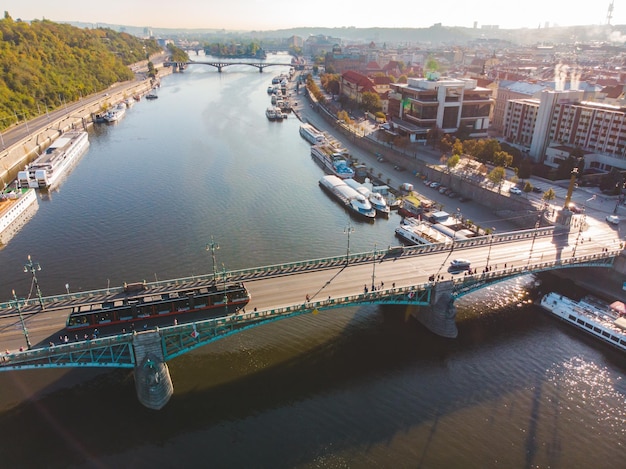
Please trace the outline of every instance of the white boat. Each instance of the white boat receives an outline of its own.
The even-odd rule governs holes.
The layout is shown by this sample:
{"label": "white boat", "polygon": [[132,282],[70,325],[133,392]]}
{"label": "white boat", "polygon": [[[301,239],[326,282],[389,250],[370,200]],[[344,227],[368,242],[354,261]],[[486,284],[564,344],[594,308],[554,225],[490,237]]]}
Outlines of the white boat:
{"label": "white boat", "polygon": [[301,136],[310,143],[314,145],[320,143],[324,143],[326,139],[322,132],[318,130],[310,124],[305,123],[300,125],[299,131]]}
{"label": "white boat", "polygon": [[412,245],[421,245],[442,243],[447,244],[451,244],[452,240],[444,234],[434,229],[429,222],[419,220],[411,218],[408,218],[403,220],[401,224],[395,229],[395,235]]}
{"label": "white boat", "polygon": [[337,151],[337,149],[331,145],[326,143],[313,145],[311,148],[311,155],[330,173],[337,176],[342,179],[353,178],[355,174],[354,170],[349,167],[348,163],[344,158],[344,154]]}
{"label": "white boat", "polygon": [[347,178],[349,179],[345,179],[346,184],[353,188],[366,197],[379,215],[384,216],[389,216],[390,212],[390,209],[386,201],[383,196],[379,193],[374,192],[364,184],[361,184],[357,181],[351,178]]}
{"label": "white boat", "polygon": [[105,121],[110,123],[119,121],[123,118],[126,112],[126,106],[124,103],[120,103],[114,108],[106,112],[103,117]]}
{"label": "white boat", "polygon": [[266,110],[266,117],[271,121],[272,121],[276,120],[277,116],[276,115],[276,111],[274,107],[268,107]]}
{"label": "white boat", "polygon": [[328,175],[323,177],[319,182],[321,187],[337,200],[344,204],[344,206],[354,214],[370,219],[375,218],[376,212],[367,199],[361,194],[347,185],[343,180],[334,175]]}
{"label": "white boat", "polygon": [[38,207],[37,197],[34,189],[30,188],[19,188],[16,183],[16,187],[8,187],[0,192],[0,245],[6,245],[9,241],[33,215]]}
{"label": "white boat", "polygon": [[557,317],[594,336],[601,340],[626,352],[626,319],[624,315],[626,311],[624,303],[617,301],[610,304],[605,303],[598,299],[591,297],[586,297],[579,301],[574,300],[554,292],[543,295],[540,303],[542,307]]}
{"label": "white boat", "polygon": [[42,188],[50,188],[59,182],[61,177],[86,151],[89,146],[89,141],[87,131],[70,131],[63,134],[52,143],[41,156],[27,166],[25,170],[18,172],[17,180],[21,187]]}

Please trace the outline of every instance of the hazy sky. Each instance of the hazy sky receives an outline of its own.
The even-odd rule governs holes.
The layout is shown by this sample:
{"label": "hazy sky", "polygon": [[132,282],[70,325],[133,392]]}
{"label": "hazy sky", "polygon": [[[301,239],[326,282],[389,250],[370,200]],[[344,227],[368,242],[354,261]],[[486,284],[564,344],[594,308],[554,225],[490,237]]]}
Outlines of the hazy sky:
{"label": "hazy sky", "polygon": [[[321,27],[428,27],[435,23],[451,26],[473,27],[474,21],[479,25],[498,25],[504,29],[525,27],[532,28],[548,23],[561,26],[606,24],[607,14],[611,0],[602,0],[598,2],[583,2],[556,0],[520,0],[477,2],[454,0],[423,2],[416,0],[395,0],[390,2],[370,0],[311,0],[307,1],[229,0],[114,0],[77,1],[61,0],[4,0],[1,7],[15,19],[29,20],[45,18],[54,21],[75,21],[169,28],[201,28],[237,30],[266,30],[305,26]],[[626,24],[626,0],[615,0],[611,24]]]}

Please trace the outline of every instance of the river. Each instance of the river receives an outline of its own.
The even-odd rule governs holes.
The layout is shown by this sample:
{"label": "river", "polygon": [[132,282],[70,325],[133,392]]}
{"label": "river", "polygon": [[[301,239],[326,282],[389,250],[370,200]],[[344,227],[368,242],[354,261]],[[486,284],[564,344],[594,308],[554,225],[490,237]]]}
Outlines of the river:
{"label": "river", "polygon": [[[138,403],[131,372],[104,370],[42,370],[0,373],[0,467],[238,467],[261,468],[620,467],[623,462],[626,413],[625,356],[550,318],[531,303],[540,290],[572,291],[568,283],[547,277],[540,279],[529,277],[492,287],[458,301],[459,339],[449,340],[433,336],[401,307],[375,306],[342,309],[278,322],[224,339],[168,363],[176,392],[165,408],[155,413]],[[394,237],[397,215],[371,224],[350,219],[317,185],[322,172],[309,155],[309,145],[298,134],[299,121],[292,115],[281,123],[267,121],[264,112],[270,101],[266,91],[272,76],[289,68],[226,67],[221,75],[211,67],[191,66],[183,73],[164,78],[156,100],[137,103],[117,125],[100,125],[90,130],[91,147],[59,189],[40,201],[38,213],[0,253],[0,298],[8,301],[12,288],[22,297],[34,296],[30,274],[22,271],[29,254],[43,269],[36,273],[44,295],[74,291],[211,272],[210,242],[218,242],[217,263],[227,270],[343,254],[347,251],[362,252],[399,243]]]}

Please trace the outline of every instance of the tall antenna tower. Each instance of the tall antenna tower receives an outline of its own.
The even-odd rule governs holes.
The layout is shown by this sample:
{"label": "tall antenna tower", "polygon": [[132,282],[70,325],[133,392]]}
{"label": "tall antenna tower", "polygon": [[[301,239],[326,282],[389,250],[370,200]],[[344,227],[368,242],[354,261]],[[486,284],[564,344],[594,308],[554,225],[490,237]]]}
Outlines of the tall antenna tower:
{"label": "tall antenna tower", "polygon": [[611,2],[608,7],[607,13],[606,20],[607,25],[611,25],[612,16],[614,5],[614,0],[611,0]]}

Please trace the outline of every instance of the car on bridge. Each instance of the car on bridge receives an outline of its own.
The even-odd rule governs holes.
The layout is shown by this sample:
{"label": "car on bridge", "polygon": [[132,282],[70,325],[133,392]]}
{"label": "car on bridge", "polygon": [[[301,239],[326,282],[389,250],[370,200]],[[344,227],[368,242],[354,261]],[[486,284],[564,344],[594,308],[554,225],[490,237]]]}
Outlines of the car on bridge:
{"label": "car on bridge", "polygon": [[466,270],[470,268],[471,264],[472,263],[468,260],[464,259],[455,259],[450,262],[450,269],[453,270]]}

